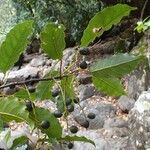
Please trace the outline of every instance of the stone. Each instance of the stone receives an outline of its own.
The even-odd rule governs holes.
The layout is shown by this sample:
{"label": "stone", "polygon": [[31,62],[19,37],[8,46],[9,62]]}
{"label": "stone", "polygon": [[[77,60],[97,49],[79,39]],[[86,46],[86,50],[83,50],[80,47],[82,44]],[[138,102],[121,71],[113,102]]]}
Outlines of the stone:
{"label": "stone", "polygon": [[30,65],[33,67],[37,67],[45,65],[46,61],[46,57],[45,59],[42,55],[39,55],[39,56],[31,60]]}
{"label": "stone", "polygon": [[131,110],[129,114],[129,118],[128,123],[129,129],[131,132],[129,140],[129,142],[131,145],[131,147],[136,147],[136,149],[146,149],[150,148],[150,91],[144,91],[139,97],[135,103],[134,107]]}
{"label": "stone", "polygon": [[[3,149],[11,149],[9,148],[13,145],[13,141],[18,138],[22,136],[27,136],[31,141],[32,139],[31,138],[31,134],[29,138],[29,131],[26,131],[28,130],[24,127],[22,128],[18,128],[14,130],[7,129],[7,130],[1,132],[0,135],[0,148]],[[11,132],[11,136],[8,140],[7,143],[5,139],[6,134],[10,131]],[[37,138],[36,141],[37,143]]]}
{"label": "stone", "polygon": [[122,96],[118,99],[118,103],[117,103],[120,109],[124,112],[128,112],[133,108],[135,101],[135,100],[130,98],[127,96]]}
{"label": "stone", "polygon": [[90,130],[86,131],[80,131],[76,134],[79,136],[84,136],[89,139],[94,141],[96,146],[95,148],[92,144],[83,142],[74,142],[74,150],[86,150],[84,149],[89,150],[128,150],[124,148],[128,147],[127,146],[127,137],[123,138],[104,138],[102,134],[98,133],[97,131]]}
{"label": "stone", "polygon": [[116,127],[120,128],[127,127],[127,121],[124,120],[120,118],[114,117],[115,118],[110,118],[106,120],[104,124],[104,128],[111,128]]}
{"label": "stone", "polygon": [[[90,124],[89,129],[98,129],[103,127],[105,120],[109,119],[107,118],[111,118],[115,117],[116,109],[110,104],[106,104],[102,102],[97,105],[99,106],[95,105],[92,105],[92,107],[89,103],[89,99],[81,102],[79,107],[76,107],[76,108],[73,113],[74,118],[76,122],[80,123],[86,119],[87,119],[88,120]],[[93,113],[97,116],[93,119],[91,119],[87,118],[87,114],[91,112]],[[81,110],[81,106],[84,111],[86,116],[86,118],[85,117],[82,112]]]}
{"label": "stone", "polygon": [[87,85],[81,85],[78,87],[79,95],[79,99],[82,101],[87,99],[88,98],[92,97],[93,96],[95,92],[95,88],[90,84],[85,84]]}
{"label": "stone", "polygon": [[14,70],[10,71],[7,78],[7,82],[15,82],[22,81],[30,77],[31,78],[37,77],[38,72],[39,72],[38,68],[32,67],[30,65],[26,65],[26,66],[22,68],[19,70]]}
{"label": "stone", "polygon": [[105,137],[109,138],[122,137],[127,137],[129,135],[129,131],[128,128],[124,127],[122,128],[115,127],[111,128],[105,129]]}
{"label": "stone", "polygon": [[3,73],[0,73],[0,84],[2,84],[3,83],[4,75]]}
{"label": "stone", "polygon": [[92,76],[88,74],[80,74],[77,76],[77,80],[78,79],[80,84],[87,84],[92,83]]}

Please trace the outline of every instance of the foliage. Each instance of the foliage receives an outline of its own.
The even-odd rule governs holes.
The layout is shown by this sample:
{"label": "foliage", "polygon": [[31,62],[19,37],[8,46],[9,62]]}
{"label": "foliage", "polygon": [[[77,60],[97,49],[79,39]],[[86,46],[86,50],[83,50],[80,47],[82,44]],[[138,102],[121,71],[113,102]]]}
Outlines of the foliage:
{"label": "foliage", "polygon": [[104,9],[95,15],[90,21],[87,28],[85,30],[83,36],[81,40],[81,46],[84,47],[88,46],[90,42],[93,42],[95,38],[101,36],[104,32],[105,31],[109,30],[112,26],[118,24],[120,21],[124,16],[128,16],[131,10],[135,10],[136,8],[128,6],[129,5],[118,4],[111,7],[108,7]]}
{"label": "foliage", "polygon": [[23,21],[25,22],[16,25],[7,35],[5,41],[1,44],[0,51],[0,71],[5,72],[12,67],[17,60],[18,60],[20,55],[24,50],[28,43],[28,39],[31,34],[32,34],[33,28],[33,21]]}
{"label": "foliage", "polygon": [[144,32],[150,28],[150,21],[149,17],[147,18],[142,21],[138,21],[137,23],[137,27],[134,29],[137,30],[139,33]]}
{"label": "foliage", "polygon": [[87,2],[87,0],[78,1],[78,0],[51,0],[52,1],[45,0],[34,0],[30,1],[28,0],[24,1],[20,0],[13,0],[17,13],[17,20],[19,21],[21,20],[34,18],[35,21],[37,25],[36,28],[37,31],[40,32],[42,28],[47,21],[59,21],[59,23],[64,24],[66,28],[66,32],[67,38],[70,41],[79,41],[81,37],[83,31],[87,25],[89,20],[96,12],[100,11],[101,7],[101,3],[100,0],[92,0]]}
{"label": "foliage", "polygon": [[45,53],[47,53],[50,58],[55,59],[61,59],[63,55],[63,51],[65,47],[65,40],[64,40],[65,38],[64,29],[63,25],[59,25],[52,23],[48,23],[45,27],[41,33],[41,39],[42,43],[41,46]]}
{"label": "foliage", "polygon": [[[59,95],[54,95],[54,102],[56,102],[57,108],[66,120],[67,115],[74,110],[74,104],[73,99],[75,98],[75,94],[73,86],[73,83],[77,81],[74,72],[79,70],[77,67],[75,71],[70,70],[70,66],[78,62],[73,62],[64,72],[62,69],[62,64],[63,50],[65,47],[65,34],[64,27],[61,25],[48,22],[45,26],[41,32],[41,47],[46,54],[51,58],[55,60],[56,58],[60,63],[60,70],[54,71],[49,72],[37,85],[35,93],[30,94],[28,90],[22,88],[20,91],[9,97],[2,97],[0,100],[0,114],[1,120],[8,122],[14,120],[17,122],[21,122],[23,121],[30,125],[33,130],[36,129],[40,130],[44,135],[44,137],[39,137],[41,141],[47,142],[51,143],[55,141],[61,142],[66,141],[79,141],[88,142],[94,145],[94,142],[84,137],[72,136],[62,136],[62,128],[60,123],[56,116],[50,111],[46,109],[38,107],[34,105],[35,100],[43,100],[52,98],[51,91],[54,84],[56,84],[60,91]],[[124,75],[129,73],[136,68],[139,63],[144,60],[144,56],[136,56],[129,54],[122,54],[120,53],[104,59],[98,60],[94,63],[90,65],[89,71],[91,72],[94,85],[97,89],[102,91],[110,95],[119,96],[125,93],[123,88],[120,82],[120,80]],[[33,28],[33,21],[23,21],[25,22],[16,25],[7,35],[5,40],[2,44],[0,48],[0,70],[4,72],[4,73],[12,67],[19,57],[19,56],[25,49],[27,45],[29,36],[32,34]],[[87,28],[84,32],[81,44],[82,46],[86,46],[95,39],[95,37],[102,35],[103,32],[111,28],[111,26],[118,23],[123,17],[128,15],[130,11],[136,9],[127,5],[119,4],[114,6],[107,8],[95,15],[91,20]],[[36,1],[31,1],[33,2],[26,3],[26,7],[31,9],[31,6],[36,6]],[[95,28],[101,28],[102,26],[102,30],[95,34],[92,33]],[[73,109],[69,111],[67,102]],[[20,139],[23,144],[26,139],[22,138],[24,139]],[[18,146],[18,141],[15,141],[14,143]],[[42,125],[43,121],[45,122],[44,126]],[[111,18],[108,14],[112,14]],[[33,15],[34,12],[29,12]],[[86,67],[81,69],[87,69]],[[69,97],[69,103],[67,101]],[[48,3],[44,3],[45,5]],[[49,9],[46,11],[50,11]]]}
{"label": "foliage", "polygon": [[124,94],[123,87],[122,88],[119,79],[124,76],[124,75],[129,73],[140,63],[143,58],[144,57],[138,56],[134,56],[127,54],[116,54],[118,55],[114,55],[108,58],[106,58],[102,60],[98,60],[96,63],[92,64],[90,70],[93,76],[93,82],[96,87],[107,94],[117,96],[123,95]]}

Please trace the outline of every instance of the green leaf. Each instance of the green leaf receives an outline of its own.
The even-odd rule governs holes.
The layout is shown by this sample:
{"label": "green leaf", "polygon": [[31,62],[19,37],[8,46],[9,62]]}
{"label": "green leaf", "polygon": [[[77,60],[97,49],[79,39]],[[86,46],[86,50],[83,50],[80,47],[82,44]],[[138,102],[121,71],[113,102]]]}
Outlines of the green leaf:
{"label": "green leaf", "polygon": [[31,21],[25,21],[22,23],[17,24],[7,35],[5,40],[2,44],[0,48],[0,71],[5,72],[12,67],[13,67],[14,63],[18,60],[20,55],[25,49],[28,43],[28,39],[30,35],[31,35],[33,31],[33,26],[32,28],[33,22],[33,21],[29,20]]}
{"label": "green leaf", "polygon": [[30,122],[29,118],[28,117],[29,113],[25,110],[26,108],[25,104],[24,104],[21,102],[16,98],[12,97],[7,97],[9,98],[1,98],[0,101],[0,115],[3,120],[7,122],[9,122],[15,120],[17,122]]}
{"label": "green leaf", "polygon": [[52,80],[50,81],[42,81],[38,83],[38,85],[36,89],[36,97],[38,100],[42,100],[49,99],[52,97],[51,94],[51,89],[54,83],[54,81]]}
{"label": "green leaf", "polygon": [[[62,129],[59,122],[57,118],[55,118],[53,114],[51,114],[48,110],[41,108],[39,108],[35,107],[34,114],[30,114],[30,115],[32,118],[35,117],[36,122],[35,122],[37,127],[39,127],[43,133],[48,134],[46,135],[50,138],[60,138],[62,135]],[[47,129],[42,129],[40,126],[40,125],[43,120],[46,120],[50,122],[50,127]]]}
{"label": "green leaf", "polygon": [[65,95],[65,96],[71,98],[72,100],[75,96],[73,85],[74,79],[75,77],[73,75],[69,75],[71,76],[65,77],[61,80],[61,85],[63,92]]}
{"label": "green leaf", "polygon": [[117,54],[104,59],[100,59],[96,62],[94,63],[90,66],[90,70],[94,76],[105,77],[115,77],[119,78],[125,75],[126,74],[130,73],[133,69],[135,69],[140,62],[144,59],[144,56],[138,56],[130,55],[126,53],[127,54],[123,54],[119,53],[121,54]]}
{"label": "green leaf", "polygon": [[27,142],[28,138],[26,136],[22,136],[18,138],[13,141],[13,146],[8,150],[14,150],[19,146],[21,146]]}
{"label": "green leaf", "polygon": [[45,53],[47,53],[50,58],[55,59],[61,59],[63,55],[63,51],[65,47],[65,41],[64,26],[62,25],[58,25],[50,22],[46,25],[41,33],[41,46]]}
{"label": "green leaf", "polygon": [[20,99],[25,99],[26,100],[30,99],[30,95],[28,91],[26,89],[22,88],[14,94],[14,97],[16,97]]}
{"label": "green leaf", "polygon": [[115,78],[109,78],[94,76],[93,74],[93,79],[92,77],[93,83],[97,89],[109,95],[114,96],[120,96],[125,94],[123,87],[121,84],[119,79]]}
{"label": "green leaf", "polygon": [[64,101],[62,95],[62,94],[57,98],[56,105],[57,109],[61,112],[63,113],[65,110]]}
{"label": "green leaf", "polygon": [[130,12],[131,11],[137,9],[134,7],[132,7],[125,4],[119,4],[109,7],[106,8],[96,14],[90,21],[87,28],[85,30],[83,36],[81,40],[81,47],[85,47],[88,46],[89,43],[94,41],[96,37],[100,37],[103,33],[103,32],[108,30],[114,25],[118,24],[120,21],[124,16],[128,16]]}
{"label": "green leaf", "polygon": [[82,137],[76,136],[66,136],[62,138],[59,140],[70,141],[77,141],[86,142],[90,143],[95,146],[95,144],[92,140],[85,138],[87,137],[81,136]]}
{"label": "green leaf", "polygon": [[[48,81],[40,81],[37,86],[35,94],[36,94],[36,99],[40,100],[51,99],[52,98],[51,91],[52,87],[54,84],[54,80],[50,80]],[[47,73],[44,77],[45,78],[50,78],[55,77],[59,75],[59,72],[54,70],[51,70],[51,71]]]}

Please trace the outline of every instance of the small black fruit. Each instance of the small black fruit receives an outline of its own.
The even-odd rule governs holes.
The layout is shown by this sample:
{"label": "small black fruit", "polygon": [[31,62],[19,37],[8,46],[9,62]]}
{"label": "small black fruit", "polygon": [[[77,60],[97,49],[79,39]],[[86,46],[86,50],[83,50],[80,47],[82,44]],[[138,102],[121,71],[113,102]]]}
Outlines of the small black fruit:
{"label": "small black fruit", "polygon": [[87,120],[83,121],[85,122],[80,123],[81,126],[87,128],[89,127],[89,121]]}
{"label": "small black fruit", "polygon": [[74,106],[72,105],[68,105],[67,108],[68,112],[73,112],[74,110]]}
{"label": "small black fruit", "polygon": [[59,95],[60,91],[57,89],[56,89],[52,91],[52,95],[53,97],[57,97]]}
{"label": "small black fruit", "polygon": [[96,115],[94,113],[90,113],[86,116],[90,119],[94,119]]}
{"label": "small black fruit", "polygon": [[26,110],[30,112],[33,111],[33,105],[31,101],[27,101],[29,102],[26,102]]}
{"label": "small black fruit", "polygon": [[72,102],[73,101],[69,98],[67,98],[66,101],[66,106],[70,105]]}
{"label": "small black fruit", "polygon": [[48,129],[50,126],[50,122],[46,120],[44,120],[43,122],[42,120],[41,127],[44,129]]}
{"label": "small black fruit", "polygon": [[68,145],[68,149],[72,149],[74,145],[72,145],[74,144],[70,142]]}
{"label": "small black fruit", "polygon": [[62,116],[63,114],[58,110],[57,110],[53,112],[53,115],[57,118],[63,117]]}
{"label": "small black fruit", "polygon": [[82,69],[86,69],[88,65],[87,65],[86,61],[82,61],[80,64],[80,68]]}
{"label": "small black fruit", "polygon": [[75,104],[79,103],[79,98],[77,97],[73,100]]}
{"label": "small black fruit", "polygon": [[90,53],[89,48],[81,48],[79,51],[80,54],[83,55],[89,55]]}
{"label": "small black fruit", "polygon": [[73,125],[73,126],[70,127],[70,132],[73,133],[77,133],[78,131],[78,127]]}

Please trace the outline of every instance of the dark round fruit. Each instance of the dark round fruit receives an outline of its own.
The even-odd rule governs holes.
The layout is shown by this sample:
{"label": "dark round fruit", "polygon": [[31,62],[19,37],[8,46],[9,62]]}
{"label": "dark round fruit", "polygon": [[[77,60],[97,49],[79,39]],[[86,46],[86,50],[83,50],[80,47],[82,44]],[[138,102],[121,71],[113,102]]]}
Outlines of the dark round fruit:
{"label": "dark round fruit", "polygon": [[57,97],[59,95],[60,91],[57,89],[56,89],[52,91],[52,95],[53,97]]}
{"label": "dark round fruit", "polygon": [[57,110],[53,112],[53,115],[57,118],[63,117],[62,116],[63,114],[58,110]]}
{"label": "dark round fruit", "polygon": [[66,106],[70,105],[72,103],[72,99],[68,98],[67,97],[65,104],[66,102]]}
{"label": "dark round fruit", "polygon": [[79,98],[77,97],[73,100],[75,104],[79,103]]}
{"label": "dark round fruit", "polygon": [[74,106],[72,105],[68,105],[67,108],[68,112],[73,112],[74,110]]}
{"label": "dark round fruit", "polygon": [[74,145],[72,145],[74,144],[70,142],[68,145],[68,149],[72,149]]}
{"label": "dark round fruit", "polygon": [[44,120],[43,122],[42,120],[41,127],[44,129],[48,129],[50,126],[50,122],[46,120]]}
{"label": "dark round fruit", "polygon": [[86,120],[80,124],[82,127],[87,128],[89,127],[89,122],[90,121]]}
{"label": "dark round fruit", "polygon": [[90,53],[89,48],[81,48],[79,51],[80,54],[83,55],[89,55]]}
{"label": "dark round fruit", "polygon": [[80,63],[80,68],[82,69],[86,69],[88,65],[87,65],[86,61],[84,61]]}
{"label": "dark round fruit", "polygon": [[77,133],[78,131],[78,127],[73,125],[73,126],[70,127],[70,132],[73,133]]}
{"label": "dark round fruit", "polygon": [[86,116],[90,119],[93,119],[97,116],[93,113],[90,113]]}
{"label": "dark round fruit", "polygon": [[30,112],[33,111],[33,105],[31,101],[27,101],[29,102],[26,102],[26,110]]}

